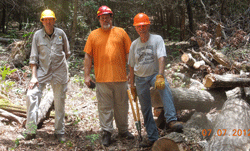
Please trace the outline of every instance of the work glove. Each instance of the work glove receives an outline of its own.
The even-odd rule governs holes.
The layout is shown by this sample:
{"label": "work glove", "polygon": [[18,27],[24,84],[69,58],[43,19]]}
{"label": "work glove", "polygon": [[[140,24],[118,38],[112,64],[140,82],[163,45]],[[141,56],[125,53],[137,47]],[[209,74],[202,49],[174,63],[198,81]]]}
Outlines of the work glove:
{"label": "work glove", "polygon": [[134,101],[136,101],[137,96],[136,87],[132,86],[134,87],[129,88],[131,89],[131,94],[133,97]]}
{"label": "work glove", "polygon": [[155,85],[155,89],[162,90],[165,88],[165,80],[163,75],[157,75],[156,78]]}

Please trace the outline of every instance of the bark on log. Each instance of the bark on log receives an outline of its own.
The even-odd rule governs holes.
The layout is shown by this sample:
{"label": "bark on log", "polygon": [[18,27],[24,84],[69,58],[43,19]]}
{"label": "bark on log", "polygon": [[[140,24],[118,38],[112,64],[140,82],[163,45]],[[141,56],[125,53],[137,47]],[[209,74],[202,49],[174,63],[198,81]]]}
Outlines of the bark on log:
{"label": "bark on log", "polygon": [[248,103],[246,103],[242,90],[239,88],[236,88],[230,92],[234,91],[236,93],[232,93],[234,97],[229,97],[229,98],[225,103],[219,115],[217,116],[215,125],[213,129],[212,137],[210,141],[209,146],[207,150],[216,151],[226,150],[227,151],[243,150],[245,151],[250,149],[249,143],[250,143],[249,131],[250,127],[250,107]]}
{"label": "bark on log", "polygon": [[250,78],[241,78],[241,76],[239,75],[232,75],[230,74],[226,75],[208,74],[208,76],[207,74],[203,80],[203,83],[205,87],[210,88],[215,88],[222,87],[226,88],[241,87],[249,87],[250,85]]}
{"label": "bark on log", "polygon": [[237,62],[233,62],[226,57],[225,55],[220,52],[216,51],[215,49],[211,48],[210,44],[208,44],[208,50],[212,53],[213,57],[214,61],[215,60],[220,64],[228,68],[229,69],[233,68],[234,67],[238,68],[236,67],[238,67],[238,63]]}
{"label": "bark on log", "polygon": [[202,83],[197,80],[195,80],[185,75],[186,74],[175,72],[177,73],[172,74],[172,77],[177,77],[181,78],[183,82],[185,82],[188,86],[189,84],[190,89],[194,89],[198,90],[196,89],[202,90],[206,89]]}
{"label": "bark on log", "polygon": [[52,89],[49,90],[51,91],[46,91],[43,98],[42,98],[41,102],[39,106],[38,113],[38,126],[37,124],[38,129],[42,128],[43,122],[48,119],[49,119],[50,115],[50,113],[54,107],[54,103],[53,101],[54,97]]}
{"label": "bark on log", "polygon": [[[171,88],[172,93],[176,110],[187,109],[195,109],[196,111],[203,112],[207,112],[212,108],[216,108],[214,107],[221,108],[223,105],[224,101],[228,100],[227,99],[226,94],[224,90],[194,90],[183,88]],[[163,106],[158,90],[153,89],[150,91],[151,97],[152,107],[163,107]]]}
{"label": "bark on log", "polygon": [[19,117],[13,114],[2,109],[0,109],[0,116],[1,116],[10,120],[17,122],[18,124],[22,124],[22,118]]}

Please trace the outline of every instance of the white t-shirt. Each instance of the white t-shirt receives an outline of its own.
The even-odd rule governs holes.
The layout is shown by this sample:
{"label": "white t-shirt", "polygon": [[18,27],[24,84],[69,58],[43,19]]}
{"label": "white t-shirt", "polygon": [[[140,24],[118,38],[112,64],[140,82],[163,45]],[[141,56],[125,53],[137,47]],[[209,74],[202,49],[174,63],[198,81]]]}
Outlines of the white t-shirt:
{"label": "white t-shirt", "polygon": [[158,59],[163,56],[166,57],[166,51],[164,42],[161,36],[157,35],[150,34],[148,41],[146,43],[142,43],[140,37],[133,41],[130,48],[128,63],[131,67],[134,67],[134,74],[140,77],[145,77],[150,76],[156,73],[158,73],[159,69],[159,64]]}

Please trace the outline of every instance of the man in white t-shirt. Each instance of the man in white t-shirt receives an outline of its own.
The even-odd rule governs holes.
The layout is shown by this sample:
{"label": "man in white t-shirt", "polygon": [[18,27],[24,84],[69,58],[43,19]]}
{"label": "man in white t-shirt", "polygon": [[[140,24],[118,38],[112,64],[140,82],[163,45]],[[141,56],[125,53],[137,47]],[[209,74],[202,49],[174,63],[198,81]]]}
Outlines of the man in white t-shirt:
{"label": "man in white t-shirt", "polygon": [[[140,143],[139,147],[148,147],[152,146],[154,142],[158,139],[158,131],[157,127],[153,118],[151,101],[150,92],[150,87],[155,87],[159,91],[161,98],[163,102],[164,110],[164,114],[168,127],[172,129],[177,132],[182,132],[183,126],[181,122],[177,122],[176,111],[173,103],[173,99],[172,95],[171,90],[167,81],[164,77],[164,72],[166,52],[165,45],[163,40],[161,36],[152,34],[149,33],[150,23],[149,19],[147,15],[143,13],[138,13],[134,18],[134,25],[136,30],[140,37],[133,41],[130,48],[129,57],[128,63],[130,67],[130,82],[132,94],[135,93],[138,95],[144,119],[144,124],[146,128],[148,139]],[[135,89],[134,81],[137,84]]]}

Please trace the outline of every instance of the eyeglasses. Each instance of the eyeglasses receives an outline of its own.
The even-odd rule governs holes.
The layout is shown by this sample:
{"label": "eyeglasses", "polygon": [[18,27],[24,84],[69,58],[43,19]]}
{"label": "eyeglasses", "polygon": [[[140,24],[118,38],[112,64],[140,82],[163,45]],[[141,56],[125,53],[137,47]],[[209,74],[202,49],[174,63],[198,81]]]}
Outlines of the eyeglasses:
{"label": "eyeglasses", "polygon": [[111,19],[111,17],[105,17],[101,16],[100,19],[102,21],[108,20],[107,21]]}
{"label": "eyeglasses", "polygon": [[135,26],[136,29],[145,29],[149,26],[145,25],[138,25],[140,26]]}

